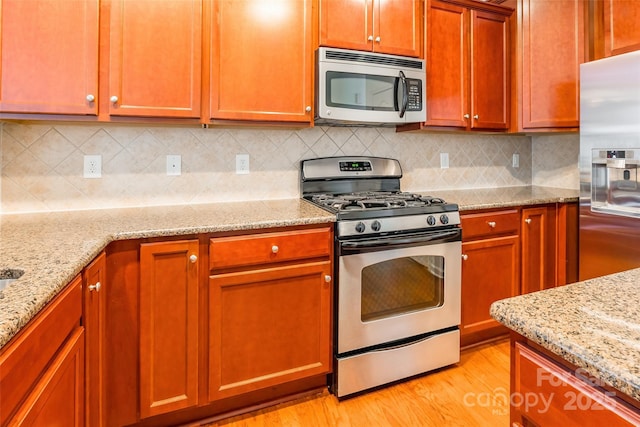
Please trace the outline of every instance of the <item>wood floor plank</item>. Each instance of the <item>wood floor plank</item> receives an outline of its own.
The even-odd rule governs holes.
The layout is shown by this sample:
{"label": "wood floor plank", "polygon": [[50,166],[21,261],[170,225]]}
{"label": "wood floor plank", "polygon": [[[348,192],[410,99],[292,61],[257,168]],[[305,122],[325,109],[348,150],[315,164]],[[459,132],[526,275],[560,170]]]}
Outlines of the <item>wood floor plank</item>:
{"label": "wood floor plank", "polygon": [[274,426],[301,427],[372,427],[385,426],[394,427],[423,426],[507,427],[509,423],[509,340],[504,340],[463,351],[459,364],[358,396],[340,401],[328,392],[208,424],[208,427],[270,427]]}

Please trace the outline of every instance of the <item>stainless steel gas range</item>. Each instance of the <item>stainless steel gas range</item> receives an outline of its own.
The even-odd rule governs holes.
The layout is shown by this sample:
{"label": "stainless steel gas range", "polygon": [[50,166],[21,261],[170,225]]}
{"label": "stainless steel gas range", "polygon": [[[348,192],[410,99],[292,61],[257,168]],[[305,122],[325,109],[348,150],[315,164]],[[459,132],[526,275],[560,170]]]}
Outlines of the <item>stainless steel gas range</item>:
{"label": "stainless steel gas range", "polygon": [[301,161],[301,189],[303,198],[337,215],[335,239],[336,267],[334,350],[335,363],[331,389],[339,398],[403,379],[458,362],[460,353],[459,339],[461,280],[461,232],[458,206],[443,200],[400,191],[401,166],[397,160],[387,158],[353,156],[310,159]]}

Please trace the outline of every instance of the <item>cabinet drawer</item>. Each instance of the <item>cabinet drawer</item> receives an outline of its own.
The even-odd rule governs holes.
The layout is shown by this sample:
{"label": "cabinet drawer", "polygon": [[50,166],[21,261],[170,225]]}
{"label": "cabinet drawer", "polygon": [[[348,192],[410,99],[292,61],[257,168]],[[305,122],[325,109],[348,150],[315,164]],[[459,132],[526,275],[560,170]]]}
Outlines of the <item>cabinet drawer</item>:
{"label": "cabinet drawer", "polygon": [[489,236],[495,236],[505,234],[518,234],[520,221],[520,215],[518,209],[490,212],[461,215],[462,234],[463,240],[467,240],[480,237]]}
{"label": "cabinet drawer", "polygon": [[215,238],[210,239],[210,268],[214,269],[253,265],[329,256],[331,252],[332,234],[329,227],[315,229],[290,231]]}
{"label": "cabinet drawer", "polygon": [[[600,380],[590,377],[584,370],[568,371],[530,348],[519,343],[515,343],[514,365],[515,385],[514,395],[525,398],[521,403],[512,403],[512,410],[516,409],[526,421],[523,425],[529,425],[528,421],[532,421],[537,425],[587,426],[585,425],[637,426],[640,421],[640,413],[629,407],[616,397],[614,392],[605,392],[595,387],[601,384]],[[535,403],[531,398],[535,396]]]}

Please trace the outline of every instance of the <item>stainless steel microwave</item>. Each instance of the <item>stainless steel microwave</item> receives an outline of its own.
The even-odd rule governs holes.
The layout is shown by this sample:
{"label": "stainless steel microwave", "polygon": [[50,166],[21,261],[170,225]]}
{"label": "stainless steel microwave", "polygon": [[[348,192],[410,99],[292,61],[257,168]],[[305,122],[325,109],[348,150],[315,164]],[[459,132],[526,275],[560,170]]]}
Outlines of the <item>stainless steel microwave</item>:
{"label": "stainless steel microwave", "polygon": [[320,124],[352,124],[389,125],[426,122],[425,83],[425,61],[422,59],[341,49],[321,47],[317,52],[316,81],[316,112],[315,123]]}

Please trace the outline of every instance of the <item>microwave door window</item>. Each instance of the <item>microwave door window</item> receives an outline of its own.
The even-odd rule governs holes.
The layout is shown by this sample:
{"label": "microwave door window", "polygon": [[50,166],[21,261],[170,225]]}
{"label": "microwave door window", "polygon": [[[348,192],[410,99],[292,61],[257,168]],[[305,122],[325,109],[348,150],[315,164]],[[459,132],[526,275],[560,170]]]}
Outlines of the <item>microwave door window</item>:
{"label": "microwave door window", "polygon": [[326,94],[327,106],[354,109],[380,111],[397,111],[396,103],[396,97],[397,77],[387,76],[379,76],[353,73],[337,72],[328,72],[327,77]]}

